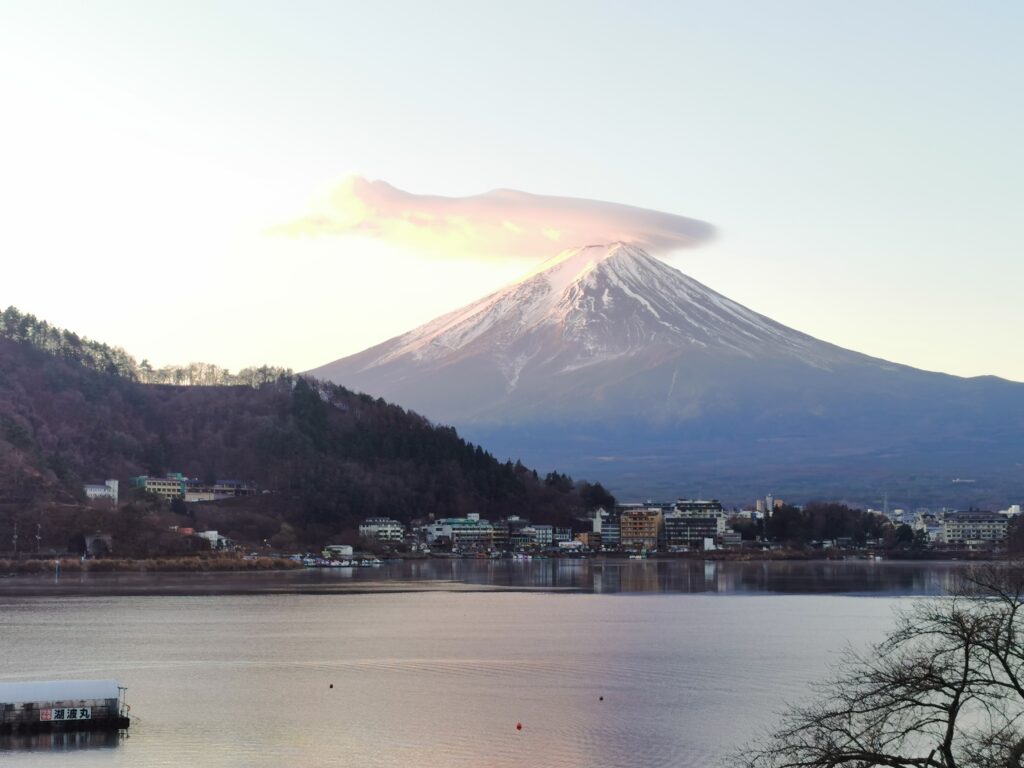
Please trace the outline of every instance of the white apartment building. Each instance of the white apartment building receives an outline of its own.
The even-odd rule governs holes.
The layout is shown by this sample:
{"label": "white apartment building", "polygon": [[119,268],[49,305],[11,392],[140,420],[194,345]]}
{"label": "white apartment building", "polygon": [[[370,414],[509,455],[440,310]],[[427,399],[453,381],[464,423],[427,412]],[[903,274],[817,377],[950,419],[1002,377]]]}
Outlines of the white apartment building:
{"label": "white apartment building", "polygon": [[362,538],[383,542],[402,541],[405,534],[405,528],[403,524],[396,520],[389,518],[369,518],[359,525],[359,533]]}
{"label": "white apartment building", "polygon": [[96,499],[109,499],[116,506],[118,502],[119,485],[119,481],[114,479],[108,479],[102,484],[85,484],[83,487],[86,497],[91,500]]}
{"label": "white apartment building", "polygon": [[462,518],[449,518],[440,520],[426,527],[426,534],[428,543],[435,544],[443,540],[450,541],[453,549],[477,548],[487,548],[493,545],[494,537],[494,527],[489,521],[480,519],[479,514],[474,513]]}
{"label": "white apartment building", "polygon": [[1008,518],[1001,514],[989,512],[970,512],[947,512],[941,522],[941,541],[946,544],[988,543],[1006,540],[1008,531]]}

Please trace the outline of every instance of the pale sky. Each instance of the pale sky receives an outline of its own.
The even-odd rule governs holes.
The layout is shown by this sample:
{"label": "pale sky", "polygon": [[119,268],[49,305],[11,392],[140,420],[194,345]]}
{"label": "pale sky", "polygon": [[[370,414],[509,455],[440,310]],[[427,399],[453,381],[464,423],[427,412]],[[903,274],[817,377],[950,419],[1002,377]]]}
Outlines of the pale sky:
{"label": "pale sky", "polygon": [[234,368],[263,362],[304,370],[362,349],[482,296],[530,270],[543,256],[459,252],[445,256],[421,243],[339,233],[295,237],[280,228],[307,215],[343,180],[356,174],[421,195],[471,196],[497,189],[608,201],[710,222],[718,234],[709,244],[676,252],[668,261],[728,297],[823,340],[902,363],[964,375],[993,374],[1024,381],[1024,227],[1024,99],[1024,5],[1014,2],[515,2],[53,2],[0,0],[0,306],[13,305],[159,364],[203,360]]}

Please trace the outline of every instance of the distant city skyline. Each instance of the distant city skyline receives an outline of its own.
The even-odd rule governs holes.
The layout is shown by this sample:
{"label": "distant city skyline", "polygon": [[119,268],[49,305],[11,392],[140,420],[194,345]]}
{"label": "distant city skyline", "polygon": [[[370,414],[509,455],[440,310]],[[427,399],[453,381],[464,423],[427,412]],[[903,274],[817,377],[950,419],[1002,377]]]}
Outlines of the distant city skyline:
{"label": "distant city skyline", "polygon": [[572,243],[551,235],[552,253],[513,255],[516,246],[445,251],[444,244],[366,231],[283,234],[354,174],[418,195],[471,197],[496,189],[616,203],[710,223],[716,236],[701,245],[659,254],[685,273],[758,312],[825,341],[896,362],[961,375],[993,374],[1024,382],[1021,336],[1024,237],[1016,220],[1024,192],[1024,106],[1014,96],[1023,62],[1024,7],[1011,3],[689,3],[528,2],[498,7],[465,2],[354,4],[327,3],[80,4],[7,1],[0,5],[0,93],[7,115],[0,126],[1,306],[12,305],[161,365],[203,360],[234,368],[265,363],[307,370],[382,341],[496,290]]}

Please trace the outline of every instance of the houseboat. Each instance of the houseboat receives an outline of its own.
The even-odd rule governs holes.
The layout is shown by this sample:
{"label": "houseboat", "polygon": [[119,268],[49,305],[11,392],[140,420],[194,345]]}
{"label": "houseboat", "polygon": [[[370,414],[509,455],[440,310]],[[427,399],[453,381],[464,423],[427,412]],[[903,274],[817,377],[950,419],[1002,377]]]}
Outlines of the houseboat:
{"label": "houseboat", "polygon": [[0,683],[0,735],[7,734],[124,729],[129,727],[129,708],[124,699],[125,689],[116,680],[76,680]]}

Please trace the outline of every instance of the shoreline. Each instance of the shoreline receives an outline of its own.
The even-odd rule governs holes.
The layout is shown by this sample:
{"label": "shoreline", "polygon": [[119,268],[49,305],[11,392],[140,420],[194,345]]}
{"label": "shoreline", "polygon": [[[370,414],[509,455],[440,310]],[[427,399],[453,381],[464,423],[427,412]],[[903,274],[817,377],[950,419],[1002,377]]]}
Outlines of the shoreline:
{"label": "shoreline", "polygon": [[127,558],[100,558],[84,560],[72,557],[55,556],[50,558],[0,559],[0,578],[32,576],[115,573],[237,573],[302,570],[303,565],[287,558],[273,557],[244,558],[231,556],[221,556],[131,559]]}
{"label": "shoreline", "polygon": [[258,595],[356,595],[424,592],[610,594],[864,594],[879,596],[941,594],[958,572],[972,565],[963,561],[779,560],[743,561],[679,558],[633,560],[622,558],[558,559],[530,561],[440,560],[388,564],[370,568],[306,568],[227,570],[95,570],[14,574],[0,577],[0,599],[34,597],[160,597]]}
{"label": "shoreline", "polygon": [[[703,562],[710,563],[853,563],[964,564],[1008,560],[1006,553],[971,551],[954,551],[939,553],[933,551],[885,553],[881,555],[861,550],[837,551],[830,557],[820,551],[784,550],[749,552],[718,550],[670,553],[664,552],[637,558],[626,553],[608,552],[577,554],[533,555],[529,558],[435,555],[424,557],[398,557],[378,562],[377,566],[410,563],[588,562],[595,565],[649,563]],[[267,556],[247,557],[215,555],[167,558],[100,558],[84,560],[74,557],[59,556],[48,558],[0,559],[0,580],[30,576],[70,576],[78,574],[234,574],[312,571],[350,571],[357,566],[307,566],[288,557]]]}

